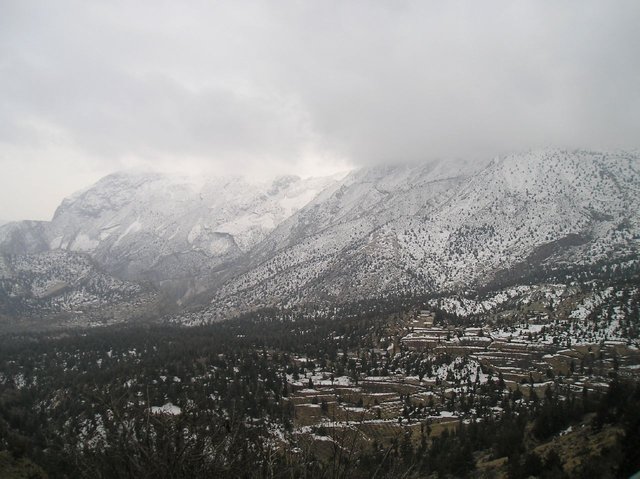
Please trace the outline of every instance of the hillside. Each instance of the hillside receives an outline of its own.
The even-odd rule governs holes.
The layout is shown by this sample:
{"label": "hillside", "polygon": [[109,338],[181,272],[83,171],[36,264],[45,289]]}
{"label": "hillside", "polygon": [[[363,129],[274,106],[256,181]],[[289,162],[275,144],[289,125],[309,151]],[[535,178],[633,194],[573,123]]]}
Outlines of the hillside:
{"label": "hillside", "polygon": [[50,222],[20,222],[0,226],[0,253],[13,257],[48,252],[66,251],[85,254],[109,274],[124,281],[149,282],[179,305],[208,304],[199,314],[203,321],[223,319],[247,310],[268,306],[289,307],[306,303],[327,305],[365,299],[495,288],[553,277],[561,283],[564,272],[616,268],[637,259],[640,241],[640,157],[637,153],[543,150],[497,158],[487,163],[452,161],[365,168],[351,172],[348,176],[308,179],[286,176],[260,184],[237,177],[204,179],[198,183],[157,174],[116,173],[63,201]]}
{"label": "hillside", "polygon": [[150,287],[117,279],[106,273],[84,254],[58,250],[28,255],[12,256],[0,256],[0,330],[9,330],[21,325],[39,329],[62,325],[80,327],[129,322],[157,316],[160,299],[156,291]]}
{"label": "hillside", "polygon": [[197,183],[192,180],[161,175],[127,172],[107,176],[92,186],[64,200],[57,210],[51,222],[28,222],[12,223],[0,228],[0,252],[15,255],[59,250],[86,253],[110,273],[124,280],[135,281],[150,281],[173,298],[186,298],[208,287],[208,276],[216,269],[224,268],[244,255],[280,223],[307,203],[319,192],[334,182],[335,178],[302,179],[292,176],[280,177],[271,182],[252,182],[236,177],[206,178]]}
{"label": "hillside", "polygon": [[361,298],[480,288],[488,284],[546,274],[546,270],[563,268],[586,269],[601,263],[612,263],[637,256],[640,237],[639,221],[640,201],[640,161],[637,155],[621,153],[566,152],[550,150],[496,159],[478,171],[465,167],[452,171],[442,164],[355,171],[338,188],[315,200],[285,222],[255,248],[250,265],[243,274],[226,283],[215,295],[212,308],[244,309],[248,306],[281,303],[289,305],[311,300],[329,303]]}

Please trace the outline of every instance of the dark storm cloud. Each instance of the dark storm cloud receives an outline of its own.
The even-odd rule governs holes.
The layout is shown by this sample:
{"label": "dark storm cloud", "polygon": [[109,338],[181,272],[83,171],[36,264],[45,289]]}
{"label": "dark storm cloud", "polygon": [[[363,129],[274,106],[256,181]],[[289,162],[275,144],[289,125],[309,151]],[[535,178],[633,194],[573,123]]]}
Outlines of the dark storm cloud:
{"label": "dark storm cloud", "polygon": [[39,193],[59,197],[63,188],[78,187],[89,178],[127,165],[182,165],[194,169],[211,166],[217,171],[291,171],[304,174],[340,166],[458,156],[485,157],[508,151],[540,147],[637,148],[640,128],[640,3],[635,1],[384,2],[380,1],[264,2],[124,2],[0,0],[0,154],[4,191],[15,191],[17,175],[25,174],[24,188],[54,177],[61,190],[41,188]]}

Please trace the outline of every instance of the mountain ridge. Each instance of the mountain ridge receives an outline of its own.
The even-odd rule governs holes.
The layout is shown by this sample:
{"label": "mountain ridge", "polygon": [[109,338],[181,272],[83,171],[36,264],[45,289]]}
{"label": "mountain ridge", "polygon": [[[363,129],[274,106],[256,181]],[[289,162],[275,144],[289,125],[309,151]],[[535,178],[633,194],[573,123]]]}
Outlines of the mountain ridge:
{"label": "mountain ridge", "polygon": [[239,312],[273,305],[290,306],[307,302],[342,302],[389,295],[422,294],[427,292],[481,287],[518,269],[533,272],[555,265],[567,264],[585,268],[602,261],[637,255],[640,242],[640,155],[636,152],[601,152],[546,149],[504,156],[480,163],[436,161],[426,163],[362,168],[340,178],[301,179],[292,175],[257,185],[238,177],[207,180],[198,185],[160,175],[115,173],[63,201],[51,222],[22,222],[0,226],[0,253],[6,255],[43,253],[60,249],[87,254],[113,276],[126,281],[149,281],[184,307],[196,301],[208,302],[202,316],[217,320]]}
{"label": "mountain ridge", "polygon": [[[193,294],[188,290],[202,288],[198,281],[205,281],[208,273],[241,256],[281,221],[293,213],[330,182],[333,178],[305,179],[292,176],[276,178],[273,182],[253,183],[239,177],[223,177],[206,180],[198,184],[188,180],[154,173],[120,172],[104,177],[92,186],[65,199],[57,209],[51,222],[42,222],[37,230],[28,223],[16,223],[0,228],[0,251],[30,253],[60,249],[88,253],[114,275],[130,281],[150,281],[176,298]],[[34,236],[26,241],[21,238],[30,235]]]}
{"label": "mountain ridge", "polygon": [[[638,157],[634,155],[545,150],[493,160],[485,167],[459,181],[459,185],[445,184],[445,199],[437,191],[411,192],[403,204],[399,198],[392,210],[398,218],[379,217],[377,209],[365,219],[356,215],[345,229],[344,223],[336,222],[319,236],[301,235],[299,242],[292,246],[289,233],[289,247],[281,249],[267,245],[257,246],[276,251],[275,255],[220,290],[213,302],[228,308],[241,310],[249,291],[254,298],[274,298],[275,303],[288,300],[281,293],[289,294],[296,289],[303,289],[306,296],[317,299],[326,294],[329,302],[358,297],[354,290],[359,289],[367,294],[418,292],[476,286],[491,279],[492,274],[525,260],[536,248],[553,243],[571,257],[556,259],[577,262],[593,255],[593,261],[608,255],[621,256],[638,250]],[[307,207],[281,225],[266,241],[280,234],[280,230],[296,220],[308,224],[323,224],[322,218],[303,218],[310,211]],[[571,245],[561,239],[579,234],[593,239],[579,245]],[[526,183],[522,180],[525,169],[534,173]],[[357,238],[345,241],[344,236],[355,233]],[[362,188],[362,182],[355,182],[352,189]],[[627,225],[622,227],[616,239],[616,231],[627,220]],[[482,247],[485,241],[491,241],[490,247]],[[502,229],[496,232],[496,220]]]}

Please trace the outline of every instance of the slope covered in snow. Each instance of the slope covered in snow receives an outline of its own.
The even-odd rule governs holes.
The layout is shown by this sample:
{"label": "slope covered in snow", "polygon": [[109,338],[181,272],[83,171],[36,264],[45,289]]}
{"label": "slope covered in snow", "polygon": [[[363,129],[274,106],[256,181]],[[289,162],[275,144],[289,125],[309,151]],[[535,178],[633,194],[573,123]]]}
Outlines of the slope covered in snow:
{"label": "slope covered in snow", "polygon": [[250,305],[277,303],[292,304],[303,301],[341,301],[360,298],[477,287],[510,275],[530,274],[544,265],[586,267],[605,261],[637,255],[640,242],[640,158],[634,154],[543,150],[496,159],[480,169],[443,163],[356,171],[331,190],[324,193],[281,225],[255,249],[250,267],[242,274],[222,287],[214,298],[214,308],[243,309]]}
{"label": "slope covered in snow", "polygon": [[271,182],[251,182],[239,177],[209,178],[197,184],[190,180],[157,174],[127,173],[108,175],[91,187],[64,200],[49,223],[17,223],[0,228],[0,250],[10,254],[34,253],[49,250],[62,250],[87,253],[111,273],[126,280],[149,280],[177,297],[188,296],[206,288],[211,271],[222,268],[241,257],[275,228],[336,179],[332,177],[305,179],[293,176],[280,177]]}
{"label": "slope covered in snow", "polygon": [[0,317],[4,316],[16,319],[38,319],[38,327],[50,327],[54,325],[65,325],[84,326],[96,324],[110,324],[115,322],[130,321],[156,315],[159,298],[154,289],[118,279],[104,272],[84,254],[60,250],[26,255],[0,256]]}
{"label": "slope covered in snow", "polygon": [[149,281],[180,304],[205,299],[211,303],[200,314],[204,320],[222,319],[239,312],[263,306],[292,306],[303,303],[328,305],[355,300],[485,288],[527,283],[527,278],[543,281],[547,276],[560,277],[564,269],[597,269],[619,267],[638,258],[640,242],[640,159],[639,153],[544,150],[498,158],[483,164],[443,161],[409,165],[381,166],[352,171],[348,176],[308,179],[288,176],[260,184],[237,177],[205,179],[198,182],[156,174],[117,173],[63,201],[51,222],[20,222],[0,226],[0,253],[12,257],[63,251],[87,255],[109,274],[124,281]]}

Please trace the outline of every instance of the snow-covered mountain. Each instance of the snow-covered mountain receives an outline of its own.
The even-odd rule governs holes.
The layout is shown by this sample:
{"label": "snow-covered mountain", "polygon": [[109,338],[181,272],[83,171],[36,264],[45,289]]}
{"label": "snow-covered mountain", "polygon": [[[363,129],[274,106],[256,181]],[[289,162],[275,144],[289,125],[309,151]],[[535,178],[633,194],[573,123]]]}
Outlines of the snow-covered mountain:
{"label": "snow-covered mountain", "polygon": [[29,321],[34,327],[69,326],[86,326],[98,324],[109,324],[156,316],[161,299],[152,287],[146,286],[117,279],[101,270],[87,255],[61,250],[30,254],[0,256],[0,328],[8,324],[3,324],[2,317],[12,318],[4,323],[14,323],[18,320]]}
{"label": "snow-covered mountain", "polygon": [[596,265],[637,258],[640,244],[640,155],[636,153],[544,150],[508,156],[484,163],[437,161],[421,164],[365,168],[340,178],[303,179],[285,176],[269,183],[253,183],[241,178],[209,179],[198,184],[161,175],[123,173],[112,175],[64,201],[51,222],[13,223],[0,227],[0,252],[6,255],[21,255],[61,250],[86,254],[113,276],[128,281],[147,280],[184,302],[195,297],[212,301],[198,316],[203,319],[219,319],[253,307],[311,302],[329,304],[357,299],[475,288],[558,268],[592,268]]}
{"label": "snow-covered mountain", "polygon": [[449,290],[483,286],[506,276],[532,274],[546,266],[587,267],[601,262],[637,256],[640,244],[640,157],[636,154],[545,150],[495,159],[483,167],[437,162],[425,165],[367,169],[354,172],[283,223],[252,251],[252,261],[246,271],[217,290],[209,314],[218,318],[219,311],[242,310],[249,305],[292,304],[304,301],[331,302],[389,295]]}
{"label": "snow-covered mountain", "polygon": [[148,280],[177,297],[188,296],[209,287],[207,279],[211,272],[233,262],[245,254],[279,224],[311,200],[317,194],[336,181],[334,177],[303,179],[293,176],[281,177],[271,182],[256,183],[237,177],[206,179],[197,184],[190,180],[157,174],[127,173],[109,175],[91,187],[64,200],[49,223],[20,222],[0,227],[0,251],[11,254],[32,253],[50,250],[61,250],[86,253],[113,275],[131,281]]}

